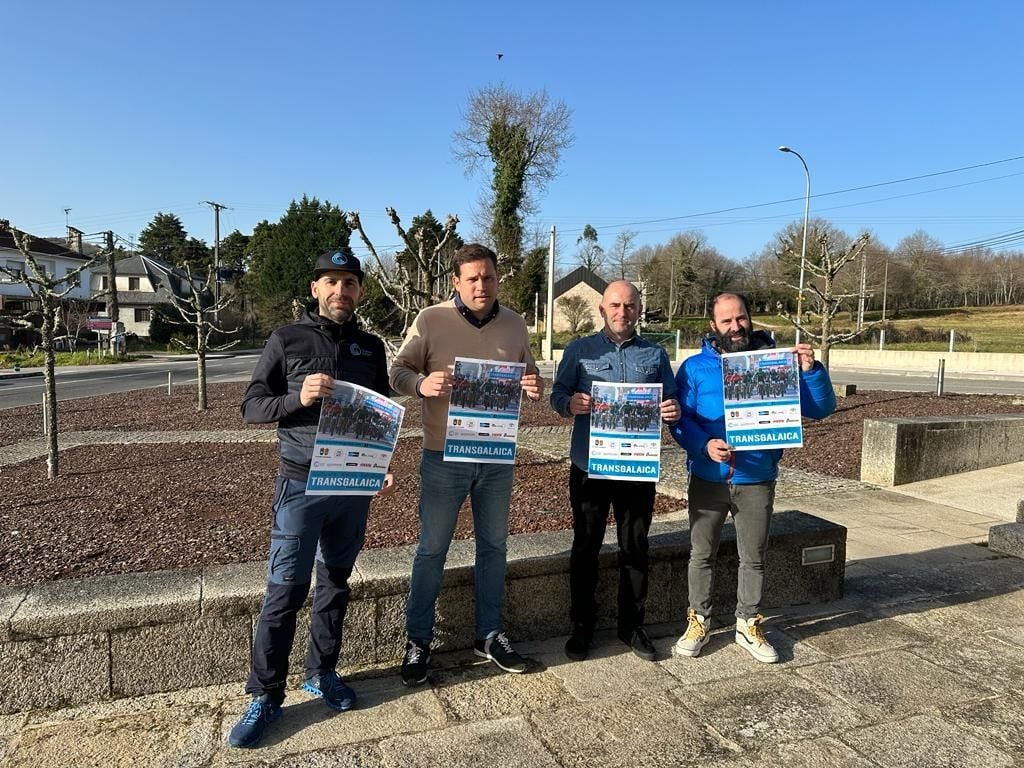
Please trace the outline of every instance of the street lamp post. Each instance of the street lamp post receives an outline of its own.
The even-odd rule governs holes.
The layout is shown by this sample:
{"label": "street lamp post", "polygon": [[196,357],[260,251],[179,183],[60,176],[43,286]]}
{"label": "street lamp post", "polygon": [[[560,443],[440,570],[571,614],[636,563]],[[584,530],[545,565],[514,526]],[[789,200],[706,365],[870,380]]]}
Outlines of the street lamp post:
{"label": "street lamp post", "polygon": [[[808,167],[803,157],[796,151],[787,146],[778,147],[779,151],[793,154],[799,158],[805,171],[806,182],[805,203],[799,282],[798,301],[797,310],[798,322],[802,322],[802,310],[805,276],[806,252],[808,226],[810,191],[810,177]],[[800,343],[801,333],[799,323],[796,332],[796,343]]]}

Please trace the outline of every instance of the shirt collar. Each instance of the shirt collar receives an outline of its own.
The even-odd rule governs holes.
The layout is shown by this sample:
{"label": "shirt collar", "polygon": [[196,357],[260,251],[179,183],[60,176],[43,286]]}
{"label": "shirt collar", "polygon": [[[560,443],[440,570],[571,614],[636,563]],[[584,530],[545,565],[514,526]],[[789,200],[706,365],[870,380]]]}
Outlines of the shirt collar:
{"label": "shirt collar", "polygon": [[602,338],[609,344],[613,345],[618,349],[636,343],[638,338],[638,334],[635,330],[632,336],[621,342],[618,342],[610,338],[603,328],[599,333]]}
{"label": "shirt collar", "polygon": [[457,310],[462,316],[476,328],[481,328],[497,316],[500,308],[496,298],[492,308],[485,317],[481,319],[476,316],[464,303],[457,292],[454,295],[454,303]]}

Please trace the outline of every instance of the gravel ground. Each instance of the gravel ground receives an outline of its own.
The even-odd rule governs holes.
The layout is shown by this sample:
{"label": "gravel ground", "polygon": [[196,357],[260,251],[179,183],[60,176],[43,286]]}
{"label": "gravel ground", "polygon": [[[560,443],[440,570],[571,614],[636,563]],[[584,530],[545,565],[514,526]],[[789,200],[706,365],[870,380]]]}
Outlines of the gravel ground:
{"label": "gravel ground", "polygon": [[[54,483],[46,480],[45,459],[35,459],[3,467],[0,500],[0,586],[126,572],[202,566],[264,559],[268,542],[270,497],[277,464],[276,443],[177,443],[87,446],[62,451],[61,475]],[[841,401],[837,414],[805,429],[806,449],[788,451],[783,462],[790,467],[850,478],[858,477],[862,419],[889,416],[936,415],[1024,412],[1010,397],[950,396],[869,392]],[[171,399],[157,389],[62,402],[60,431],[220,430],[244,428],[237,409],[244,383],[211,385],[209,411],[196,413],[194,389],[181,388]],[[509,526],[514,533],[570,528],[567,489],[568,463],[519,450]],[[419,438],[402,438],[392,464],[400,483],[392,496],[373,502],[366,546],[383,547],[415,542],[417,529]],[[1,410],[5,445],[38,436],[39,407]],[[545,405],[524,400],[523,426],[567,425]],[[658,496],[657,515],[679,510],[683,502]],[[405,428],[420,426],[419,402],[409,401]],[[464,509],[456,532],[459,537],[471,536],[471,517]]]}

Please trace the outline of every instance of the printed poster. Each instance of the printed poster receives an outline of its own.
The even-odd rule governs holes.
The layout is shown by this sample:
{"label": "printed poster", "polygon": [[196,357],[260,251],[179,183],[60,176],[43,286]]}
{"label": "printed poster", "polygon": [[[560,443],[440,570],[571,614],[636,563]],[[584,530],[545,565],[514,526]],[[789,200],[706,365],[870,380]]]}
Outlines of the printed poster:
{"label": "printed poster", "polygon": [[449,462],[471,462],[513,464],[515,458],[522,390],[521,382],[526,370],[526,363],[519,363],[456,357],[454,366],[447,421],[443,460]]}
{"label": "printed poster", "polygon": [[802,447],[802,425],[800,405],[799,366],[796,355],[792,349],[769,349],[722,354],[723,390],[725,414],[726,441],[736,451]]}
{"label": "printed poster", "polygon": [[332,398],[323,398],[321,412],[305,494],[310,495],[373,495],[382,488],[404,417],[405,407],[369,389],[347,382],[336,380]]}
{"label": "printed poster", "polygon": [[592,387],[592,406],[590,418],[590,436],[588,474],[591,478],[658,482],[660,475],[661,421],[660,404],[662,400],[662,384],[638,384],[603,382],[595,382]]}

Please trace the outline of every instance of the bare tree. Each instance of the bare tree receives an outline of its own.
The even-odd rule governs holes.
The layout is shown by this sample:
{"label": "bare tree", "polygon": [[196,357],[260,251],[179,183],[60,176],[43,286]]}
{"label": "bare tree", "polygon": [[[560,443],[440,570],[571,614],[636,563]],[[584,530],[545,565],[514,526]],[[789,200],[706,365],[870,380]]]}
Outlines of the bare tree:
{"label": "bare tree", "polygon": [[103,253],[99,253],[59,278],[46,272],[37,262],[31,250],[31,236],[11,226],[7,220],[0,220],[0,231],[10,232],[25,259],[26,269],[19,272],[0,265],[0,273],[13,281],[22,283],[39,304],[42,321],[41,333],[44,356],[44,423],[48,440],[47,449],[47,474],[49,479],[55,478],[59,471],[57,403],[55,376],[55,352],[54,341],[57,324],[57,315],[62,299],[78,286],[80,274],[94,264]]}
{"label": "bare tree", "polygon": [[615,276],[621,280],[626,280],[632,266],[631,259],[633,252],[633,244],[637,236],[636,231],[624,230],[618,233],[611,250],[610,254]]}
{"label": "bare tree", "polygon": [[[421,230],[408,231],[402,226],[400,218],[394,208],[388,207],[386,212],[412,259],[411,263],[396,259],[383,259],[363,229],[358,211],[352,211],[347,214],[349,226],[357,233],[372,256],[374,262],[366,269],[378,282],[387,299],[393,302],[402,319],[402,332],[403,336],[419,311],[448,297],[451,266],[448,260],[442,257],[444,249],[453,235],[459,220],[457,216],[449,214],[446,219],[442,235],[432,248],[428,247],[426,238]],[[396,350],[383,334],[379,334],[393,354]],[[417,272],[420,279],[414,279],[412,270]]]}
{"label": "bare tree", "polygon": [[564,314],[569,327],[569,333],[575,336],[584,333],[588,333],[594,330],[594,324],[590,304],[581,296],[564,296],[557,299],[557,304]]}
{"label": "bare tree", "polygon": [[207,391],[206,360],[208,352],[225,350],[240,343],[236,340],[217,346],[209,346],[209,339],[213,333],[226,334],[237,333],[239,329],[224,330],[215,319],[221,311],[233,302],[233,296],[224,296],[218,300],[212,300],[211,286],[215,277],[213,264],[208,267],[205,280],[197,280],[188,266],[177,265],[186,277],[189,294],[181,297],[176,291],[171,291],[171,301],[182,317],[182,321],[168,316],[164,318],[169,324],[190,328],[195,336],[195,342],[187,343],[176,337],[172,338],[173,342],[196,354],[197,364],[198,410],[202,411],[207,409]]}
{"label": "bare tree", "polygon": [[[809,290],[816,313],[820,319],[820,326],[813,328],[806,323],[804,318],[797,318],[789,311],[780,307],[779,315],[787,319],[803,333],[819,342],[821,364],[827,369],[829,365],[829,353],[831,346],[849,341],[878,324],[873,322],[859,330],[833,332],[833,320],[845,300],[859,296],[859,292],[845,293],[836,293],[836,280],[844,268],[861,257],[871,238],[866,232],[851,243],[835,252],[831,237],[827,232],[819,236],[820,259],[816,261],[806,260],[805,267],[811,278],[804,287]],[[799,286],[789,285],[794,290],[799,290]]]}

